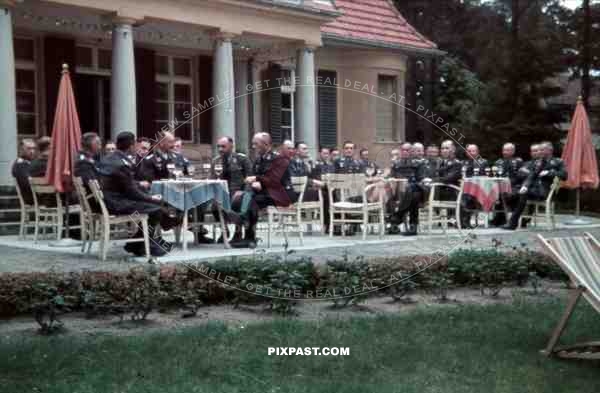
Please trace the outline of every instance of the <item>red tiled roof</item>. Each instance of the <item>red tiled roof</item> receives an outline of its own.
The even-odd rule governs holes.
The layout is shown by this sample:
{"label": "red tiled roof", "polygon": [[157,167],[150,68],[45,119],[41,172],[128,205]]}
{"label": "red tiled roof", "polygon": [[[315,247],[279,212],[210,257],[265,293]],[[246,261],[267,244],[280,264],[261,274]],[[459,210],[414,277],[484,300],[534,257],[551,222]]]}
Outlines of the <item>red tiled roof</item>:
{"label": "red tiled roof", "polygon": [[391,45],[396,45],[404,47],[413,47],[419,49],[437,49],[436,44],[427,39],[415,30],[401,15],[390,0],[336,0],[335,5],[343,14],[333,21],[322,26],[321,31],[326,34],[338,37]]}

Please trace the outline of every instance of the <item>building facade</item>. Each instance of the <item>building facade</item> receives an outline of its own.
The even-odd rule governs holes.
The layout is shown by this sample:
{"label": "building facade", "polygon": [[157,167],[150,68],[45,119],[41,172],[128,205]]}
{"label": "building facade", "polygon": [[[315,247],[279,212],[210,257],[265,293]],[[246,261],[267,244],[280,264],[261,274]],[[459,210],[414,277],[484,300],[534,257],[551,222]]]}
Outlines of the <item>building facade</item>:
{"label": "building facade", "polygon": [[252,132],[269,131],[276,143],[286,138],[306,141],[315,155],[317,146],[334,146],[349,138],[362,147],[378,149],[403,139],[405,123],[404,93],[407,56],[414,53],[437,55],[436,46],[418,33],[400,15],[389,0],[140,0],[135,2],[122,0],[0,0],[0,130],[3,142],[0,146],[0,181],[2,185],[11,185],[10,169],[20,139],[51,134],[62,64],[67,63],[71,71],[82,132],[97,131],[105,141],[126,130],[154,139],[159,130],[171,129],[185,141],[187,153],[194,159],[210,156],[216,136],[231,136],[240,150],[247,150]]}

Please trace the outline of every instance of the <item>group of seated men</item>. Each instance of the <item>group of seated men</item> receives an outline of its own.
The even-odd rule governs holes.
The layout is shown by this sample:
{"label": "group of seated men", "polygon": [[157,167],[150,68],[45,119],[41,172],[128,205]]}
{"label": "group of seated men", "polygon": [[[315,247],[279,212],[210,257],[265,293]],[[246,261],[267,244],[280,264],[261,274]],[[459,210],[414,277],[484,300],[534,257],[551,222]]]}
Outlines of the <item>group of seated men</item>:
{"label": "group of seated men", "polygon": [[[386,200],[386,207],[391,225],[389,232],[399,233],[399,224],[408,222],[403,235],[411,236],[416,234],[419,217],[418,210],[429,192],[429,184],[440,183],[458,186],[461,179],[476,176],[500,176],[509,178],[512,192],[502,197],[512,211],[511,218],[507,224],[504,212],[497,213],[492,221],[493,225],[500,226],[508,230],[515,230],[528,200],[544,200],[548,194],[555,177],[566,181],[567,174],[563,161],[559,158],[553,156],[553,146],[551,142],[542,142],[531,146],[531,160],[527,162],[515,156],[515,145],[507,142],[502,148],[502,157],[492,163],[480,156],[478,146],[473,144],[466,145],[466,160],[456,159],[456,145],[450,140],[445,140],[440,147],[431,144],[426,150],[422,143],[401,143],[399,148],[392,149],[387,167],[381,170],[376,162],[369,160],[369,151],[364,148],[360,150],[358,159],[355,158],[355,145],[350,140],[344,143],[341,157],[331,159],[331,148],[320,148],[318,161],[313,162],[308,156],[308,147],[302,141],[292,145],[291,141],[285,141],[282,146],[281,153],[290,157],[290,175],[295,176],[308,176],[311,180],[310,184],[316,188],[325,186],[322,180],[322,175],[328,173],[363,173],[370,177],[380,175],[396,178],[406,179],[408,184],[400,201],[392,197]],[[481,209],[477,201],[470,195],[462,195],[460,216],[462,228],[472,228],[471,218],[474,212]],[[437,199],[453,199],[457,197],[456,191],[442,188]],[[326,212],[329,203],[326,193],[323,193]],[[325,214],[325,224],[329,222],[329,215]],[[305,201],[307,195],[310,201],[311,194],[305,191]]]}
{"label": "group of seated men", "polygon": [[[418,210],[424,201],[432,182],[458,185],[461,178],[489,174],[491,164],[480,156],[477,145],[466,146],[467,159],[462,161],[456,158],[456,147],[451,140],[444,141],[439,147],[432,145],[426,148],[420,143],[404,143],[392,150],[386,167],[381,169],[377,163],[371,160],[367,149],[360,149],[359,157],[355,159],[355,145],[350,141],[344,142],[341,152],[334,148],[320,147],[318,160],[314,161],[309,157],[309,147],[303,142],[284,141],[277,152],[273,148],[271,137],[268,133],[256,133],[252,139],[254,162],[246,155],[235,151],[233,140],[227,136],[217,139],[218,155],[212,159],[210,177],[227,180],[233,210],[227,214],[227,220],[236,226],[231,245],[238,247],[252,247],[256,242],[256,226],[260,210],[270,205],[287,206],[297,201],[298,195],[292,187],[291,176],[307,176],[309,180],[304,196],[304,201],[315,200],[319,197],[318,188],[327,188],[323,176],[330,173],[346,174],[361,173],[374,178],[380,176],[407,179],[407,186],[400,202],[394,198],[385,201],[392,233],[398,233],[401,223],[407,224],[403,235],[416,235],[419,217]],[[82,148],[75,165],[75,176],[81,177],[86,187],[90,180],[97,179],[102,187],[106,207],[111,214],[148,214],[150,227],[168,229],[181,222],[181,215],[166,208],[159,195],[150,195],[151,183],[156,180],[170,178],[175,170],[184,175],[193,175],[194,168],[182,153],[181,141],[170,132],[162,132],[160,140],[153,146],[147,138],[136,139],[131,132],[120,132],[114,142],[107,142],[103,149],[99,135],[87,132],[82,138]],[[553,156],[553,145],[547,141],[531,146],[531,160],[526,162],[515,156],[515,146],[509,142],[503,146],[502,155],[493,165],[498,173],[510,179],[513,192],[505,197],[512,210],[510,222],[501,213],[495,216],[493,223],[508,229],[515,229],[528,199],[541,200],[545,198],[555,177],[566,180],[566,171],[562,160]],[[32,203],[28,176],[44,176],[50,143],[48,138],[38,141],[39,156],[34,159],[36,147],[33,141],[24,139],[21,144],[21,154],[12,169],[23,195],[26,203]],[[470,226],[470,213],[479,207],[473,198],[465,196],[461,204],[461,226]],[[161,256],[172,246],[159,235],[160,231],[152,231],[151,254]],[[327,192],[323,192],[325,231],[329,231],[329,198]],[[126,250],[137,255],[143,254],[143,243],[128,243]],[[442,193],[439,198],[457,198],[450,190]],[[213,241],[205,236],[206,230],[202,229],[200,242]],[[334,228],[334,233],[339,234],[342,228]]]}

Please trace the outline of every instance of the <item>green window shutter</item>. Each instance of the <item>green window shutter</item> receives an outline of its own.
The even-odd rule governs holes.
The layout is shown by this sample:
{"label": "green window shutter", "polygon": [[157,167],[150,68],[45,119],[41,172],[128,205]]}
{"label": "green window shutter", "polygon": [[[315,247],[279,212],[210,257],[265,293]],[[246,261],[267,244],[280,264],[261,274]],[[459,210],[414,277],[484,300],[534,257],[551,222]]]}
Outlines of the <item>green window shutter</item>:
{"label": "green window shutter", "polygon": [[317,87],[318,103],[319,146],[330,147],[337,146],[337,86],[334,85],[337,75],[336,71],[330,71],[318,70],[318,80],[322,84]]}
{"label": "green window shutter", "polygon": [[281,78],[281,67],[277,64],[271,64],[269,68],[269,78],[271,85],[269,88],[269,130],[274,144],[278,144],[282,143],[283,139],[282,131],[281,127],[282,123],[282,116],[281,112],[282,104],[282,96],[280,88],[276,85],[277,78]]}

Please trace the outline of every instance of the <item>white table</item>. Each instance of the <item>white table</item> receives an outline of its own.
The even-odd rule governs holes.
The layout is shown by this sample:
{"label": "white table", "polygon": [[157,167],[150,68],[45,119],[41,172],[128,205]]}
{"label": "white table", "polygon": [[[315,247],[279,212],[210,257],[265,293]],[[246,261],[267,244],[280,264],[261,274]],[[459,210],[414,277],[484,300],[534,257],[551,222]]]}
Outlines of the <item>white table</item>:
{"label": "white table", "polygon": [[216,180],[208,179],[204,180],[190,179],[184,179],[170,180],[163,180],[153,181],[151,190],[153,194],[157,194],[161,195],[164,201],[168,204],[183,212],[183,219],[181,239],[183,251],[187,251],[187,244],[185,237],[188,225],[188,213],[190,209],[213,202],[216,203],[219,217],[220,226],[224,241],[225,248],[230,248],[227,236],[226,226],[223,213],[224,210],[230,210],[231,208],[227,181],[223,180]]}

